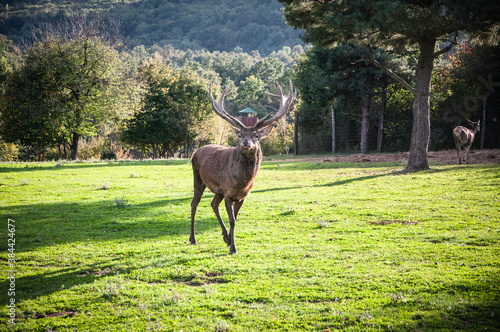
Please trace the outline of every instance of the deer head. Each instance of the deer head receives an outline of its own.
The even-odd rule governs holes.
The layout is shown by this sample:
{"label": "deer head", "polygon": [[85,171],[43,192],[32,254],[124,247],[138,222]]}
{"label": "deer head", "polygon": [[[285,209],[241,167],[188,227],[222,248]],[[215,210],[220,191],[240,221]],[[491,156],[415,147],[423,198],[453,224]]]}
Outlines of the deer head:
{"label": "deer head", "polygon": [[472,128],[471,130],[475,133],[478,131],[480,131],[480,120],[479,120],[476,122],[474,122],[469,119],[467,119],[467,121]]}
{"label": "deer head", "polygon": [[290,83],[288,95],[284,95],[281,86],[277,83],[277,87],[279,91],[279,95],[266,92],[265,93],[280,100],[279,109],[273,117],[269,114],[260,120],[252,127],[245,126],[242,122],[228,113],[224,108],[224,99],[235,91],[235,89],[228,92],[228,86],[224,89],[218,102],[215,101],[212,92],[212,82],[210,83],[209,94],[213,110],[218,115],[227,121],[233,128],[238,137],[238,147],[243,151],[253,151],[259,148],[259,141],[267,136],[273,127],[273,123],[283,117],[287,112],[296,98],[297,94],[297,90],[293,86],[291,80]]}

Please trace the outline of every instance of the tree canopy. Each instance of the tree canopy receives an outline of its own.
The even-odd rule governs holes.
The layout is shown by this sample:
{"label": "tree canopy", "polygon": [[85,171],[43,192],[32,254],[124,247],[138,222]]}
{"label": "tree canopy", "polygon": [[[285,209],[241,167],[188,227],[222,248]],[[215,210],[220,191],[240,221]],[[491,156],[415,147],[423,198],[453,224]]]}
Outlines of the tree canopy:
{"label": "tree canopy", "polygon": [[[382,1],[366,0],[340,1],[332,0],[316,1],[278,0],[285,4],[284,14],[288,24],[305,31],[304,40],[317,45],[330,46],[342,41],[365,45],[370,54],[369,60],[381,68],[394,79],[400,83],[414,95],[412,136],[409,159],[406,170],[428,169],[428,152],[430,137],[430,108],[431,80],[435,58],[452,49],[461,33],[467,33],[470,38],[483,38],[495,35],[498,31],[500,16],[500,4],[494,0],[470,1],[464,0],[398,1],[390,0]],[[397,75],[389,68],[381,64],[371,55],[374,46],[401,53],[407,54],[415,60],[416,72],[413,84]],[[439,42],[445,46],[435,50]]]}
{"label": "tree canopy", "polygon": [[20,68],[19,72],[13,74],[4,97],[3,109],[1,115],[3,120],[2,135],[5,140],[13,142],[20,140],[23,144],[43,146],[58,141],[70,141],[71,159],[77,159],[79,139],[84,135],[93,135],[101,127],[127,111],[135,105],[127,96],[125,84],[127,80],[124,76],[124,68],[117,52],[100,32],[102,22],[98,20],[89,20],[84,16],[75,16],[56,29],[49,26],[43,31],[39,41],[29,48],[26,57],[26,65]]}
{"label": "tree canopy", "polygon": [[172,151],[176,151],[183,146],[195,146],[195,141],[198,137],[202,122],[206,120],[211,108],[206,89],[207,82],[194,73],[188,70],[175,70],[164,64],[158,59],[152,59],[143,64],[139,69],[139,74],[147,87],[143,107],[129,119],[125,121],[124,127],[121,133],[121,139],[126,143],[140,147],[144,155],[149,155],[155,158],[167,157]]}

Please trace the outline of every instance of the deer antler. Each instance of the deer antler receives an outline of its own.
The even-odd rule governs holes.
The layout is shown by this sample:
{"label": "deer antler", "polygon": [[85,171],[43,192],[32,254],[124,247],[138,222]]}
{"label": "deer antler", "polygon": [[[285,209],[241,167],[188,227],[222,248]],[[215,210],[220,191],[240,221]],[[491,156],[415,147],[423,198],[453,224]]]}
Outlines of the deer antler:
{"label": "deer antler", "polygon": [[289,91],[288,95],[284,95],[281,87],[277,81],[276,83],[279,91],[279,95],[273,94],[268,92],[264,92],[273,97],[280,99],[280,105],[278,110],[276,114],[272,118],[268,119],[270,115],[269,114],[265,117],[259,120],[254,126],[255,130],[256,129],[262,128],[270,125],[285,115],[290,108],[292,104],[295,100],[297,96],[297,90],[293,86],[290,79],[289,87]]}
{"label": "deer antler", "polygon": [[243,123],[236,118],[227,113],[224,108],[224,98],[232,93],[236,90],[234,89],[227,93],[229,86],[224,89],[218,102],[215,102],[214,98],[212,94],[212,82],[210,82],[209,90],[209,94],[213,110],[215,111],[215,113],[224,119],[230,124],[235,127],[242,129],[247,127]]}

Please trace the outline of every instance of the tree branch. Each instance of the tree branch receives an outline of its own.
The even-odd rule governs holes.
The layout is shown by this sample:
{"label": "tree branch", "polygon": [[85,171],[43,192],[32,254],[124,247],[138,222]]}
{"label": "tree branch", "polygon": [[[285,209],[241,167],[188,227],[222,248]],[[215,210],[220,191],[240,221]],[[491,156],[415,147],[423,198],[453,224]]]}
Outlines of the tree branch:
{"label": "tree branch", "polygon": [[378,62],[374,57],[372,50],[370,45],[365,45],[368,50],[369,54],[369,61],[381,69],[392,78],[403,85],[405,88],[413,94],[414,92],[414,88],[407,82],[402,78],[393,72],[392,70]]}
{"label": "tree branch", "polygon": [[455,32],[454,40],[450,42],[450,44],[444,48],[439,51],[434,53],[434,57],[436,57],[449,51],[456,45],[457,45],[458,32],[459,31]]}
{"label": "tree branch", "polygon": [[408,49],[403,45],[403,48],[406,53],[414,60],[415,64],[418,64],[418,61]]}

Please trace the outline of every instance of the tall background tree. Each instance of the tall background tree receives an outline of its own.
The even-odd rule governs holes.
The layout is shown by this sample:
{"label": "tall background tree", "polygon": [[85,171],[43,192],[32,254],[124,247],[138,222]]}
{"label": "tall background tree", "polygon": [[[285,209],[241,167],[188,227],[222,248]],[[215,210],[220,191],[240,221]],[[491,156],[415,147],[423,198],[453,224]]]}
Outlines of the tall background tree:
{"label": "tall background tree", "polygon": [[125,121],[121,134],[121,139],[126,143],[138,147],[144,155],[154,158],[163,158],[178,152],[183,148],[188,156],[197,143],[207,143],[195,141],[201,136],[202,123],[212,117],[210,111],[211,107],[206,90],[207,82],[194,73],[188,70],[175,70],[157,58],[145,61],[139,69],[139,74],[147,87],[143,107],[129,119]]}
{"label": "tall background tree", "polygon": [[[294,67],[294,82],[301,92],[300,119],[302,138],[302,143],[306,149],[327,150],[325,143],[330,142],[334,130],[337,134],[340,150],[348,150],[357,145],[361,153],[368,153],[370,142],[369,136],[370,130],[370,124],[374,118],[379,117],[383,122],[383,115],[386,105],[389,84],[386,74],[380,68],[366,61],[359,61],[360,55],[368,56],[368,51],[364,47],[340,43],[334,47],[311,47],[307,53],[302,56]],[[391,62],[398,72],[403,74],[403,66],[397,63],[395,57],[391,57],[384,52],[376,50],[376,56],[379,62],[384,63]],[[332,107],[336,110],[335,121],[339,130],[332,128]],[[371,113],[373,109],[379,110],[375,117]],[[351,139],[353,134],[357,135],[356,139]],[[384,127],[378,126],[380,132]]]}
{"label": "tall background tree", "polygon": [[284,15],[288,24],[305,31],[303,39],[316,45],[330,46],[339,42],[353,42],[365,45],[371,54],[374,46],[407,54],[415,59],[416,69],[414,83],[409,82],[396,74],[389,68],[376,61],[372,55],[369,60],[381,68],[413,94],[413,124],[409,158],[406,170],[420,170],[429,168],[428,153],[430,138],[430,105],[431,81],[435,59],[453,48],[456,43],[460,33],[466,33],[469,38],[484,38],[488,35],[498,35],[500,16],[500,2],[493,0],[474,1],[462,0],[399,1],[389,0],[382,1],[366,0],[340,1],[334,0],[313,1],[302,0],[278,0],[285,4]]}
{"label": "tall background tree", "polygon": [[[114,47],[114,39],[110,32],[113,28],[113,23],[101,18],[89,19],[84,15],[73,15],[55,26],[45,25],[40,29],[35,42],[28,50],[26,55],[25,66],[12,75],[12,88],[4,95],[6,102],[2,111],[3,124],[2,128],[5,139],[11,141],[22,140],[24,144],[44,146],[58,140],[69,143],[71,152],[70,159],[77,159],[79,143],[82,136],[92,136],[101,128],[115,121],[137,106],[136,100],[124,67],[124,63],[120,60],[118,52]],[[24,120],[17,122],[16,118]]]}

